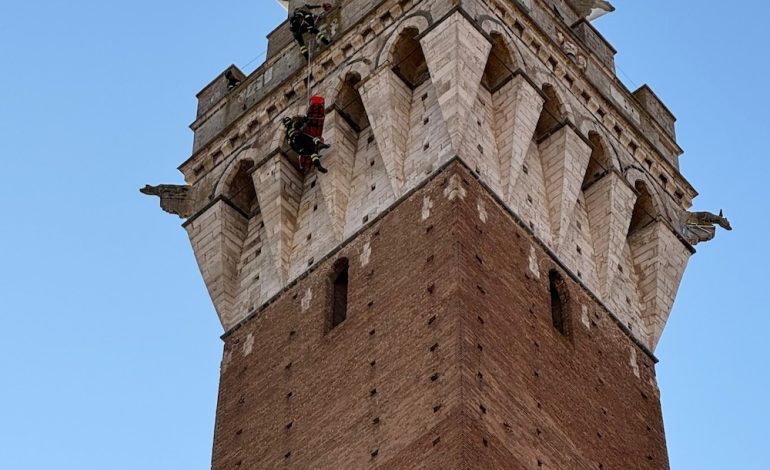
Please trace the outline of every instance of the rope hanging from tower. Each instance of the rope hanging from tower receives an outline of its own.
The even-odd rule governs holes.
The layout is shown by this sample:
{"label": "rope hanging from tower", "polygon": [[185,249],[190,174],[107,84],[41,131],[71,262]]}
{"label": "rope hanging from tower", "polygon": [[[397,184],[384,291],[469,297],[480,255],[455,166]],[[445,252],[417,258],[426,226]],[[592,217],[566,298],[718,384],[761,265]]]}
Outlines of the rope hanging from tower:
{"label": "rope hanging from tower", "polygon": [[[396,67],[409,61],[417,54],[422,53],[421,45],[417,44],[395,63],[391,66]],[[497,55],[494,50],[490,52],[490,60],[493,59],[503,67],[508,73],[512,75],[517,73],[518,70],[507,64],[505,60]],[[340,113],[345,111],[356,102],[354,97],[348,101],[343,103],[335,103],[335,109]],[[543,108],[542,112],[547,114],[556,122],[563,123],[564,117],[555,114],[547,108]],[[657,219],[658,215],[650,213],[645,207],[639,206],[640,210],[652,219]],[[597,162],[598,166],[606,173],[611,171],[611,167],[605,166],[605,163]],[[728,231],[729,222],[724,218],[720,212],[719,218],[724,219],[719,225],[723,225]],[[307,116],[299,116],[292,118],[284,118],[283,122],[285,125],[288,119],[296,119],[306,121]],[[636,168],[643,173],[649,173],[640,168]],[[307,169],[311,162],[308,157]],[[330,147],[324,144],[326,149]],[[325,109],[322,104],[321,109]],[[626,167],[624,171],[628,169],[630,167]],[[241,191],[231,196],[233,197]],[[682,235],[687,238],[687,234]],[[323,99],[320,95],[318,98]]]}
{"label": "rope hanging from tower", "polygon": [[[299,156],[299,165],[302,172],[308,172],[312,163],[322,174],[327,172],[320,161],[320,151],[330,147],[324,143],[322,135],[325,116],[325,101],[323,96],[312,96],[312,71],[313,47],[315,42],[320,42],[327,46],[331,41],[325,32],[326,28],[322,21],[323,17],[334,7],[328,2],[320,6],[306,4],[292,12],[290,20],[290,28],[293,35],[300,48],[300,52],[307,62],[307,72],[306,81],[308,110],[305,116],[296,116],[292,118],[284,118],[282,122],[286,128],[286,135],[289,145]],[[310,11],[321,8],[325,11],[317,16]],[[314,35],[314,40],[306,41],[304,37],[308,34]]]}

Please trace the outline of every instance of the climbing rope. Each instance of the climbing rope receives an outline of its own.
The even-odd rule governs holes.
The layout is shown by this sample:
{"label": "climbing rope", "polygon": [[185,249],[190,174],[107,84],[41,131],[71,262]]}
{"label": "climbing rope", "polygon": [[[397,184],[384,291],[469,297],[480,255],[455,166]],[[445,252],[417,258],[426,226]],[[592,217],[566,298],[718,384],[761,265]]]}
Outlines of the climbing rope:
{"label": "climbing rope", "polygon": [[306,102],[309,106],[311,100],[312,92],[311,78],[312,76],[312,65],[314,50],[314,46],[315,40],[313,40],[308,42],[308,56],[306,85],[307,91],[307,97]]}

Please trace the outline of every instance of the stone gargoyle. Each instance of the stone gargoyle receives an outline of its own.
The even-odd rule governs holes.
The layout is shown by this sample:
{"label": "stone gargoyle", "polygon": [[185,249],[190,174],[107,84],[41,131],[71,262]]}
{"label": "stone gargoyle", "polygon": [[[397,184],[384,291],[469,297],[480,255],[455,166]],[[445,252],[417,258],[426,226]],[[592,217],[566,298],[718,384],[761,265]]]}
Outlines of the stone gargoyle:
{"label": "stone gargoyle", "polygon": [[168,185],[164,184],[156,186],[147,185],[139,191],[144,195],[159,196],[161,209],[168,213],[177,215],[181,218],[187,218],[192,215],[194,208],[194,201],[192,194],[191,187],[187,185]]}
{"label": "stone gargoyle", "polygon": [[596,17],[600,16],[599,13],[606,12],[614,12],[616,8],[607,1],[603,0],[571,0],[570,2],[577,12],[579,18],[585,18],[590,21]]}
{"label": "stone gargoyle", "polygon": [[684,212],[681,224],[681,232],[685,239],[692,245],[712,240],[716,235],[716,224],[728,231],[732,230],[731,224],[724,216],[723,211],[720,210],[719,216],[709,212]]}

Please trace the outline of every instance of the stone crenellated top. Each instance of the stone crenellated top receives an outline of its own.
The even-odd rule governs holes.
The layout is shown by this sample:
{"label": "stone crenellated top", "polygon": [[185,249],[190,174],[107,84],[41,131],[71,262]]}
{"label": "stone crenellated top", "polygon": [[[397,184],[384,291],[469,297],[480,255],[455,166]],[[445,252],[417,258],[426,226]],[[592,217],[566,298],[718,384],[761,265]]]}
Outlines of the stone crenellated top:
{"label": "stone crenellated top", "polygon": [[[581,61],[583,74],[612,105],[622,110],[626,119],[648,137],[658,152],[678,170],[678,156],[683,152],[676,143],[670,120],[650,110],[616,78],[614,66],[614,49],[589,23],[578,18],[566,0],[516,0],[505,5],[509,10],[512,6],[516,14],[533,23],[542,40],[553,42],[568,52],[581,50],[574,59]],[[229,91],[215,80],[199,94],[199,103],[196,121],[191,126],[195,134],[192,161],[199,154],[212,152],[210,146],[220,135],[280,87],[288,100],[302,94],[305,84],[286,87],[286,79],[305,79],[296,75],[306,65],[295,49],[287,21],[270,33],[266,62],[246,78],[238,89]],[[334,38],[349,37],[346,43],[332,46],[346,57],[372,39],[406,9],[421,1],[405,0],[390,2],[383,0],[336,0],[336,7],[328,19],[330,32]],[[477,0],[444,0],[447,7],[459,5],[470,12],[486,4]],[[327,60],[326,67],[339,65]],[[184,164],[180,169],[187,175]]]}
{"label": "stone crenellated top", "polygon": [[[279,65],[300,58],[292,46],[272,59],[199,117],[199,130],[217,120],[224,125],[181,168],[190,187],[184,190],[184,209],[192,214],[184,224],[208,289],[225,330],[229,330],[404,198],[451,160],[458,157],[609,308],[639,340],[653,350],[663,330],[693,247],[684,239],[684,222],[696,193],[659,145],[678,155],[675,143],[653,115],[665,121],[664,109],[649,92],[642,92],[644,107],[624,88],[601,89],[590,76],[591,67],[607,69],[565,24],[553,24],[563,38],[558,43],[542,26],[546,3],[534,2],[529,11],[516,1],[385,0],[376,3],[357,23],[343,26],[332,45],[319,53],[311,65],[313,92],[325,95],[328,106],[324,137],[331,146],[323,158],[329,174],[301,173],[286,144],[280,118],[304,113],[305,73],[277,72]],[[254,106],[238,105],[239,93],[254,87],[260,76],[262,87]],[[216,97],[216,87],[227,86],[221,76],[204,91]],[[432,201],[425,201],[423,213],[429,215]],[[264,77],[269,68],[275,73],[269,81]]]}
{"label": "stone crenellated top", "polygon": [[[647,111],[650,118],[656,123],[663,127],[667,134],[672,138],[676,138],[675,124],[676,120],[675,116],[671,112],[652,90],[648,85],[643,85],[634,92],[634,96],[641,106]],[[652,123],[643,121],[643,129],[648,130],[652,130]]]}

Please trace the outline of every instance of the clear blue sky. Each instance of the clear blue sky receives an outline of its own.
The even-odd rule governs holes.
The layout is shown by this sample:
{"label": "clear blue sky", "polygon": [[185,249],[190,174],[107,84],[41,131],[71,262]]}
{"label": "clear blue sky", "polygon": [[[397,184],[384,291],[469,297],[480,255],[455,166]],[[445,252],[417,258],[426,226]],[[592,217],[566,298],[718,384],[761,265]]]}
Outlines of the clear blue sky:
{"label": "clear blue sky", "polygon": [[[146,183],[179,183],[182,177],[174,168],[190,155],[196,93],[231,62],[243,67],[266,49],[265,35],[281,22],[282,12],[272,1],[29,1],[4,2],[0,19],[0,248],[0,468],[19,470],[156,470],[209,468],[221,346],[218,323],[179,220],[159,211],[157,199],[141,196],[137,190]],[[683,172],[701,193],[695,209],[725,210],[736,230],[700,247],[688,269],[670,322],[658,350],[658,372],[673,470],[770,469],[770,427],[767,283],[769,217],[765,187],[770,165],[767,153],[770,65],[766,32],[770,6],[765,0],[750,0],[723,7],[724,2],[685,0],[615,0],[618,12],[597,21],[597,26],[618,49],[618,63],[630,88],[648,82],[678,117]],[[244,68],[250,72],[262,59]]]}

